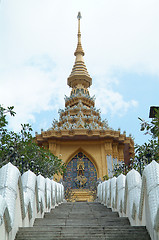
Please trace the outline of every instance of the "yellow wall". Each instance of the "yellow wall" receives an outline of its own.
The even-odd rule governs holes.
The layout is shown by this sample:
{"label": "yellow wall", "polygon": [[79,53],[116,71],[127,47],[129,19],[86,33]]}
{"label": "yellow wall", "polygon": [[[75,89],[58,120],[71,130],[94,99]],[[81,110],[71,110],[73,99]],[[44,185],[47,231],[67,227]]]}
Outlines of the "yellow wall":
{"label": "yellow wall", "polygon": [[83,152],[90,160],[95,165],[97,172],[97,178],[103,178],[104,175],[108,175],[107,166],[106,156],[111,154],[110,150],[106,147],[106,142],[101,140],[97,141],[71,141],[68,140],[66,141],[59,140],[55,141],[51,140],[50,142],[49,140],[49,148],[53,154],[62,159],[64,163],[68,163],[79,151]]}

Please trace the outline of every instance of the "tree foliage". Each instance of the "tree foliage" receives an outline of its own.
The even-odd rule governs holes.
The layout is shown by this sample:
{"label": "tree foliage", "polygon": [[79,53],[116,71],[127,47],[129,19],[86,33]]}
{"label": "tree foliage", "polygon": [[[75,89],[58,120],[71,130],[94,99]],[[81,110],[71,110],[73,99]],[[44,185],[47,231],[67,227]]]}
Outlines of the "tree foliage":
{"label": "tree foliage", "polygon": [[32,130],[31,126],[28,124],[21,124],[21,130],[18,134],[13,131],[8,131],[7,128],[8,123],[7,119],[7,115],[15,116],[14,107],[3,108],[0,104],[0,167],[4,165],[9,162],[13,164],[18,167],[21,173],[29,169],[36,174],[41,174],[45,177],[52,177],[56,173],[64,174],[65,169],[65,165],[62,160],[52,154],[48,149],[40,148],[35,142],[31,134]]}
{"label": "tree foliage", "polygon": [[140,173],[142,176],[142,173],[145,167],[153,160],[159,161],[158,160],[158,154],[156,146],[157,145],[157,141],[155,140],[150,140],[149,143],[145,143],[142,145],[135,144],[135,157],[130,159],[130,160],[129,164],[125,164],[123,161],[117,164],[114,164],[113,169],[113,175],[117,177],[118,176],[122,173],[122,174],[126,175],[130,170],[134,169]]}
{"label": "tree foliage", "polygon": [[138,154],[139,154],[142,159],[145,155],[146,156],[148,157],[150,161],[155,160],[158,162],[159,160],[159,109],[155,109],[155,114],[154,118],[152,118],[151,122],[148,122],[143,119],[139,118],[139,119],[141,122],[141,131],[144,131],[144,134],[148,134],[150,135],[152,139],[151,140],[150,139],[148,144],[144,143],[145,144],[141,146],[137,145]]}
{"label": "tree foliage", "polygon": [[135,147],[135,157],[131,159],[130,160],[129,164],[125,164],[124,162],[120,162],[120,163],[114,165],[113,175],[117,177],[118,176],[122,173],[126,175],[131,169],[134,169],[140,172],[141,175],[146,165],[150,163],[153,160],[159,162],[159,141],[158,143],[159,137],[159,110],[156,109],[156,113],[154,118],[153,118],[151,122],[148,122],[141,118],[138,119],[141,121],[141,128],[140,130],[146,132],[143,134],[148,134],[152,137],[151,138],[148,142],[141,145],[136,144]]}
{"label": "tree foliage", "polygon": [[145,121],[144,119],[140,118],[139,119],[141,122],[141,129],[139,130],[144,131],[145,131],[145,134],[147,134],[151,135],[153,139],[155,139],[159,137],[159,109],[155,109],[155,115],[151,122]]}

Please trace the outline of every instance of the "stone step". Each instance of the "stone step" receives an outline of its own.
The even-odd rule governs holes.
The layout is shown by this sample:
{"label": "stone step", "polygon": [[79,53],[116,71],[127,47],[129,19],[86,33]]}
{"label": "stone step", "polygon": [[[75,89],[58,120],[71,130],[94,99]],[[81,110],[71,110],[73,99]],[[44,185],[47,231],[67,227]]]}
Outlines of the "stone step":
{"label": "stone step", "polygon": [[[99,226],[95,226],[91,228],[87,227],[88,226],[84,226],[83,225],[82,230],[86,231],[88,230],[90,231],[100,229],[98,230],[109,231],[115,231],[119,232],[120,231],[125,231],[123,230],[127,231],[127,230],[131,231],[135,230],[136,231],[144,231],[146,230],[145,226],[129,226],[125,228],[125,226],[118,226],[114,227],[114,226],[103,227]],[[45,226],[43,227],[35,226],[33,227],[20,227],[19,229],[22,231],[39,231],[39,229],[43,231],[59,231],[64,230],[71,231],[75,230],[76,231],[81,228],[77,227],[72,227],[68,226],[60,227],[59,226],[55,227],[50,226],[46,227]]]}
{"label": "stone step", "polygon": [[[64,236],[62,237],[74,236],[75,234],[76,238],[77,236],[79,237],[98,236],[113,237],[117,237],[121,236],[125,237],[127,236],[128,238],[131,234],[131,237],[136,237],[141,236],[145,238],[147,238],[147,233],[143,231],[138,232],[134,231],[122,231],[118,232],[110,231],[112,232],[106,231],[108,232],[102,231],[97,232],[93,231],[83,231],[83,229],[79,229],[82,231],[70,232],[56,231],[56,232],[49,230],[51,231],[41,231],[39,228],[39,231],[24,231],[19,232],[17,236],[20,237],[45,237],[43,236],[47,237]],[[72,234],[74,233],[74,235]]]}
{"label": "stone step", "polygon": [[47,239],[45,240],[62,239],[80,239],[78,240],[85,239],[100,239],[121,240],[125,239],[126,240],[150,240],[150,238],[146,236],[142,235],[134,235],[130,234],[124,235],[115,235],[111,234],[109,237],[109,235],[101,234],[85,235],[87,234],[81,235],[76,234],[73,236],[72,234],[68,235],[58,234],[54,235],[50,235],[50,236],[43,234],[45,235],[34,235],[36,236],[30,235],[20,236],[19,235],[18,240],[42,240]]}
{"label": "stone step", "polygon": [[28,228],[24,230],[25,229],[20,229],[19,236],[26,235],[43,235],[43,234],[47,235],[61,234],[69,235],[73,233],[80,235],[84,233],[85,234],[102,234],[109,235],[111,234],[116,235],[120,235],[131,234],[136,235],[140,234],[145,235],[147,234],[145,230],[146,229],[135,230],[137,229],[125,229],[118,231],[120,230],[109,229],[93,228],[65,228],[61,229],[61,228],[52,229],[44,228],[38,228],[32,227],[34,228]]}
{"label": "stone step", "polygon": [[46,219],[55,218],[53,217],[60,218],[72,218],[70,219],[79,218],[88,218],[86,219],[91,218],[108,218],[112,217],[115,218],[119,216],[118,213],[115,212],[111,213],[101,213],[97,214],[91,213],[85,213],[81,215],[78,211],[78,213],[72,212],[70,213],[65,213],[61,214],[63,213],[50,214],[48,213],[44,215],[45,220]]}
{"label": "stone step", "polygon": [[105,226],[116,226],[120,225],[120,226],[124,225],[129,226],[129,220],[126,218],[105,218],[104,220],[99,218],[98,219],[94,218],[86,219],[88,218],[83,219],[83,218],[76,219],[72,219],[68,218],[69,219],[61,218],[49,218],[47,219],[36,219],[34,223],[34,226],[40,226],[44,225],[51,226],[55,226],[59,225],[64,226],[86,226],[84,225],[90,226],[94,226],[98,225]]}
{"label": "stone step", "polygon": [[[111,237],[107,236],[109,237],[103,236],[105,237],[101,236],[90,236],[88,237],[82,236],[82,240],[88,240],[92,239],[93,240],[150,240],[150,238],[145,239],[147,238],[141,236],[133,238],[130,236],[120,236],[122,237],[118,236],[117,238],[115,237],[116,238],[109,236]],[[38,240],[45,240],[43,239],[50,240],[54,240],[56,239],[61,240],[59,239],[64,240],[81,240],[81,237],[75,236],[70,236],[72,237],[68,236],[68,237],[59,236],[51,237],[53,236],[45,238],[43,237],[38,237]],[[37,240],[37,237],[28,237],[30,238],[23,236],[25,237],[19,238],[17,239],[21,240]]]}

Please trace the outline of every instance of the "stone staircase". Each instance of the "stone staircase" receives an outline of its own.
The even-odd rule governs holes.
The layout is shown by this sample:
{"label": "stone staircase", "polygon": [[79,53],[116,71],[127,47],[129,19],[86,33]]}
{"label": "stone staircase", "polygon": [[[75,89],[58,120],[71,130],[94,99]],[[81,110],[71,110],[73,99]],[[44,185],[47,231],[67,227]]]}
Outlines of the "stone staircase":
{"label": "stone staircase", "polygon": [[149,235],[145,227],[131,227],[128,218],[123,217],[119,218],[118,213],[112,211],[99,203],[81,202],[75,202],[73,203],[64,203],[54,209],[52,209],[50,213],[45,213],[44,219],[36,219],[33,227],[20,228],[16,236],[15,240],[39,240],[70,239],[84,239],[91,240],[89,239],[112,240],[150,240]]}

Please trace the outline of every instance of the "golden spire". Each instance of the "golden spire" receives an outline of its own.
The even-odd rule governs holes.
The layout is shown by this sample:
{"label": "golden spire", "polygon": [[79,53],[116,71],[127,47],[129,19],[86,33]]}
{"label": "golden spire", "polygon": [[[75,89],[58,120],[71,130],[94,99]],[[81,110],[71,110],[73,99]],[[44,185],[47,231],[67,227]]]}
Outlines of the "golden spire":
{"label": "golden spire", "polygon": [[74,54],[76,57],[78,54],[82,54],[80,55],[84,56],[84,52],[82,48],[81,42],[81,38],[80,25],[80,20],[82,17],[80,12],[78,12],[78,17],[77,15],[78,23],[78,32],[77,36],[78,38],[78,42],[76,50]]}
{"label": "golden spire", "polygon": [[86,66],[84,62],[83,55],[84,57],[84,52],[82,48],[81,42],[81,38],[80,25],[81,13],[79,12],[77,17],[78,21],[78,35],[77,33],[78,41],[76,50],[74,54],[76,56],[75,63],[74,65],[71,73],[67,80],[67,84],[71,87],[75,87],[79,84],[81,84],[85,87],[87,88],[91,86],[92,82],[92,79],[88,73]]}

